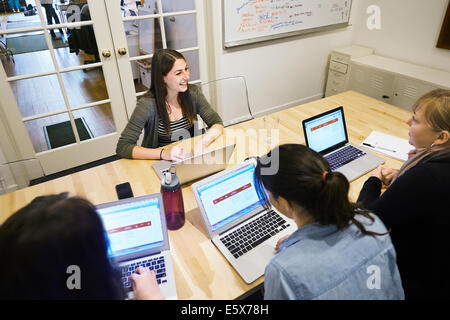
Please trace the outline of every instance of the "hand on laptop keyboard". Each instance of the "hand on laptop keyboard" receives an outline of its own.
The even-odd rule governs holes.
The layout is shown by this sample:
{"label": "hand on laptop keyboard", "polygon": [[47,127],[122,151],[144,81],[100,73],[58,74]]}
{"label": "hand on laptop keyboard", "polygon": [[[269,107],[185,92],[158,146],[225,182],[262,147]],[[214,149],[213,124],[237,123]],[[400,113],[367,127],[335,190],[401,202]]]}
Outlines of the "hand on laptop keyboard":
{"label": "hand on laptop keyboard", "polygon": [[185,155],[183,147],[174,146],[174,147],[169,148],[164,150],[163,154],[164,154],[163,160],[171,160],[176,162],[179,161],[186,159],[186,155]]}
{"label": "hand on laptop keyboard", "polygon": [[157,281],[155,272],[146,267],[142,267],[137,268],[134,273],[129,277],[133,282],[133,286],[135,293],[136,299],[141,300],[161,300],[165,298],[162,295]]}

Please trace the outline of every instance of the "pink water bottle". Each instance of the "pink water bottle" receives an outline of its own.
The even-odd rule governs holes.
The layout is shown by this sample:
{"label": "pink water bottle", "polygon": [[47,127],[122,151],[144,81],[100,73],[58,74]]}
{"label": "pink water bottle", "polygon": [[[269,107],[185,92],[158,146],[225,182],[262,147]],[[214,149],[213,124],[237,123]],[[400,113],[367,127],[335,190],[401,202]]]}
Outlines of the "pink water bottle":
{"label": "pink water bottle", "polygon": [[184,225],[185,221],[185,214],[183,201],[181,189],[179,181],[175,173],[170,172],[173,170],[164,172],[164,176],[161,181],[161,191],[164,205],[167,228],[170,230],[176,230],[180,228]]}

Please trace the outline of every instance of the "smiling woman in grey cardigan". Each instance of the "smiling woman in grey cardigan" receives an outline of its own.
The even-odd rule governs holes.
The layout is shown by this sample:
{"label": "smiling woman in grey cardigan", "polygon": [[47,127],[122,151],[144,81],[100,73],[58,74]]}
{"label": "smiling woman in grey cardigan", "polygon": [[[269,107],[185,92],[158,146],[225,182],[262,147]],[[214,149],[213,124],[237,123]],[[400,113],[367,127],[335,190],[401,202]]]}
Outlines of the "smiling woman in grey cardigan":
{"label": "smiling woman in grey cardigan", "polygon": [[[138,159],[155,159],[180,160],[185,158],[183,148],[165,146],[184,138],[189,132],[189,137],[193,137],[194,125],[198,114],[210,129],[194,147],[193,154],[199,154],[223,132],[223,124],[221,118],[212,108],[198,87],[188,84],[189,76],[189,70],[183,56],[175,50],[167,49],[157,50],[152,58],[151,87],[149,91],[138,100],[136,107],[120,137],[117,145],[116,152],[120,157]],[[144,131],[142,145],[138,147],[137,142],[143,129]]]}

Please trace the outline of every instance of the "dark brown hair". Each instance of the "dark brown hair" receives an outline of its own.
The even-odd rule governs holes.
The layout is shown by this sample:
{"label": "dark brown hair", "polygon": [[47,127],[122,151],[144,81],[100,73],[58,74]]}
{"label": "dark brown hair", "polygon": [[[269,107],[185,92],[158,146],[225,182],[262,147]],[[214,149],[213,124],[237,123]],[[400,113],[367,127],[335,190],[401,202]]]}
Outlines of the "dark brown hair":
{"label": "dark brown hair", "polygon": [[[155,98],[159,117],[162,119],[167,134],[170,134],[170,122],[166,104],[167,88],[163,78],[171,71],[176,60],[181,59],[185,60],[184,56],[176,50],[170,49],[160,49],[155,52],[152,58],[151,75],[151,86],[149,92],[153,93]],[[178,101],[182,109],[183,115],[191,125],[196,121],[192,99],[188,88],[185,92],[180,92],[178,96]]]}
{"label": "dark brown hair", "polygon": [[[364,234],[373,236],[382,234],[366,230],[363,224],[354,217],[358,213],[374,222],[374,218],[364,209],[358,205],[348,200],[349,183],[345,176],[338,172],[332,172],[328,163],[320,154],[303,145],[295,144],[286,144],[278,147],[279,159],[272,159],[273,150],[258,162],[255,172],[255,177],[276,199],[280,196],[286,199],[291,205],[295,203],[305,209],[313,218],[317,222],[324,225],[336,225],[341,230],[347,227],[352,223]],[[271,175],[261,175],[261,168],[271,161],[279,161],[278,172]],[[264,193],[260,187],[260,196]],[[324,175],[325,170],[328,174]]]}
{"label": "dark brown hair", "polygon": [[[0,227],[0,253],[2,261],[0,265],[0,300],[7,299],[121,299],[125,297],[121,282],[121,274],[113,267],[107,255],[108,244],[102,222],[93,204],[86,200],[78,197],[68,197],[67,193],[38,197],[7,219]],[[73,264],[80,268],[81,275],[80,279],[81,289],[68,289],[67,282],[69,275],[66,269]]]}

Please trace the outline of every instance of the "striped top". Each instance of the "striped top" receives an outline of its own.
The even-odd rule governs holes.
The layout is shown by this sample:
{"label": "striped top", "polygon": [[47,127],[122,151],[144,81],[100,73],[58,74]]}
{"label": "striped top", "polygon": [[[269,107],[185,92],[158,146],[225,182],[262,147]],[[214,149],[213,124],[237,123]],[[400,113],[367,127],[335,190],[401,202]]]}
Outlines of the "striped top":
{"label": "striped top", "polygon": [[167,136],[165,129],[162,119],[159,119],[158,124],[158,147],[161,147],[183,139],[190,138],[193,136],[193,125],[189,123],[186,117],[182,117],[181,119],[176,121],[170,122],[170,130],[171,134]]}

